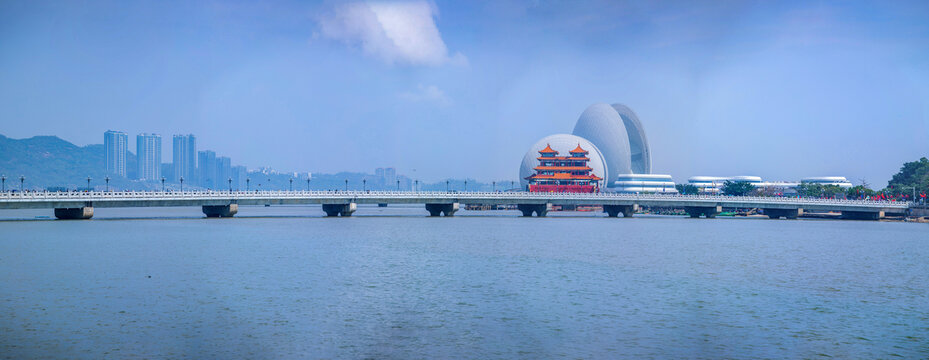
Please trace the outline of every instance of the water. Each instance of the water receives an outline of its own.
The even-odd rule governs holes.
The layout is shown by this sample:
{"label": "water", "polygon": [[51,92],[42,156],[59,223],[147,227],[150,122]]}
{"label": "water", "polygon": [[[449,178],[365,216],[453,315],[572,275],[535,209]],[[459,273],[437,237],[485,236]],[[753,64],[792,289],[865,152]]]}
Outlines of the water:
{"label": "water", "polygon": [[546,218],[516,218],[516,211],[462,212],[455,218],[427,218],[422,207],[362,207],[353,218],[327,219],[318,207],[243,207],[235,219],[201,219],[199,209],[98,209],[94,221],[8,220],[50,215],[50,210],[0,211],[0,222],[0,358],[23,358],[424,358],[929,358],[929,230],[926,224],[844,221],[732,219],[695,219],[638,216],[632,219],[608,219],[599,214],[569,213]]}

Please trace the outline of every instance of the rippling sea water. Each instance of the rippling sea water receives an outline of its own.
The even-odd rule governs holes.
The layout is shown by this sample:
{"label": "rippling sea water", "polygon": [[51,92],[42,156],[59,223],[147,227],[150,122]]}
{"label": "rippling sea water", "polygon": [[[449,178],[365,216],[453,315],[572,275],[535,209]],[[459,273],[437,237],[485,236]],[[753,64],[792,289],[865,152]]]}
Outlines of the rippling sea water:
{"label": "rippling sea water", "polygon": [[589,213],[560,213],[548,218],[518,218],[516,211],[461,212],[454,218],[427,218],[422,207],[361,207],[353,218],[325,218],[318,207],[243,207],[234,219],[202,219],[198,208],[162,209],[98,209],[94,221],[33,220],[35,216],[51,216],[51,210],[0,211],[0,356],[7,358],[398,358],[867,358],[929,358],[929,227],[925,224],[829,220],[694,219],[638,216],[631,219],[612,219]]}

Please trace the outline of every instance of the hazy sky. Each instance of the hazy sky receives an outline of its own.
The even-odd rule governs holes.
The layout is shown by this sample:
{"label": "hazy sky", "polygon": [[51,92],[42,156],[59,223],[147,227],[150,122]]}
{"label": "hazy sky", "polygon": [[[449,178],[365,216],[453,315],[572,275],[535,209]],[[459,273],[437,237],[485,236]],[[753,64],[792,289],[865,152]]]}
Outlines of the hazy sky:
{"label": "hazy sky", "polygon": [[123,1],[0,1],[0,133],[15,138],[54,134],[78,144],[102,143],[103,131],[111,129],[129,132],[132,150],[138,132],[162,133],[165,160],[171,161],[171,134],[194,133],[200,146],[232,157],[234,163],[311,172],[369,171],[384,165],[429,181],[446,178],[515,179],[524,153],[536,140],[553,133],[570,133],[580,113],[593,102],[624,103],[639,114],[651,145],[654,173],[670,173],[680,182],[693,175],[758,175],[770,180],[790,180],[805,176],[840,175],[882,188],[903,162],[929,155],[929,2],[775,1],[652,2],[549,1],[313,3],[295,2]]}

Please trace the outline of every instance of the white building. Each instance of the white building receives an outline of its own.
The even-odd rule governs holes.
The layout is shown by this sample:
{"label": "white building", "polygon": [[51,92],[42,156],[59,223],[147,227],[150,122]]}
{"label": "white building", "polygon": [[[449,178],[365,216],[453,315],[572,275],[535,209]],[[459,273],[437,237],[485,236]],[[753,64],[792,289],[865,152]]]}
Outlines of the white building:
{"label": "white building", "polygon": [[722,187],[726,181],[735,182],[746,182],[750,183],[756,187],[764,187],[766,183],[759,176],[737,176],[725,177],[703,176],[695,176],[688,179],[689,184],[697,187],[700,193],[716,194],[720,193]]}
{"label": "white building", "polygon": [[677,193],[674,182],[671,175],[655,174],[620,174],[616,176],[616,180],[610,190],[615,192],[624,193],[650,193],[673,194]]}
{"label": "white building", "polygon": [[833,185],[838,186],[844,189],[852,188],[852,184],[844,177],[836,176],[825,176],[823,177],[810,177],[801,179],[801,184],[810,184],[829,185]]}

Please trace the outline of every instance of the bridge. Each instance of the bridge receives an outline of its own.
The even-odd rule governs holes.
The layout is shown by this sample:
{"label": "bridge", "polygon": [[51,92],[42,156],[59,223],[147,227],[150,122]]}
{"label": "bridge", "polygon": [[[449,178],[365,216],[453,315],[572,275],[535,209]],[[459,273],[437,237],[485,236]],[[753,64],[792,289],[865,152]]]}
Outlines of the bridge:
{"label": "bridge", "polygon": [[351,216],[359,204],[424,204],[430,216],[451,216],[458,211],[460,205],[515,205],[523,215],[543,217],[555,206],[601,206],[608,217],[631,217],[639,206],[683,209],[692,217],[713,218],[725,208],[758,208],[771,218],[795,219],[806,211],[825,212],[841,212],[844,219],[878,220],[886,214],[905,214],[911,205],[904,202],[802,198],[704,195],[625,194],[613,193],[463,192],[337,191],[237,191],[146,192],[128,191],[94,192],[0,192],[0,209],[53,209],[57,219],[90,219],[95,208],[200,206],[206,217],[231,217],[238,213],[238,205],[295,205],[320,204],[327,216]]}

